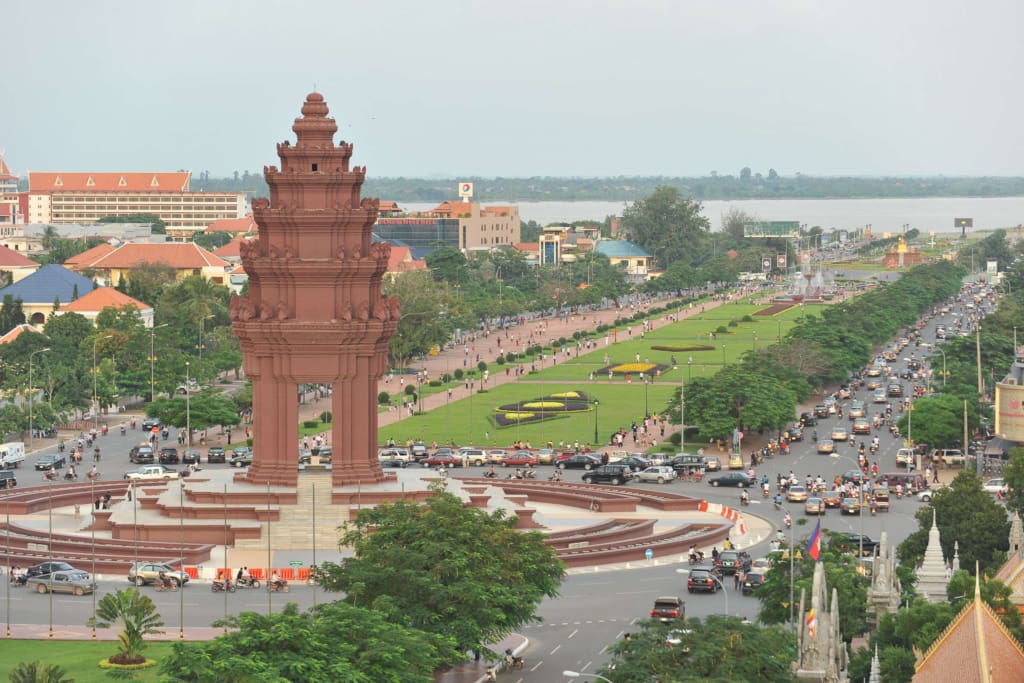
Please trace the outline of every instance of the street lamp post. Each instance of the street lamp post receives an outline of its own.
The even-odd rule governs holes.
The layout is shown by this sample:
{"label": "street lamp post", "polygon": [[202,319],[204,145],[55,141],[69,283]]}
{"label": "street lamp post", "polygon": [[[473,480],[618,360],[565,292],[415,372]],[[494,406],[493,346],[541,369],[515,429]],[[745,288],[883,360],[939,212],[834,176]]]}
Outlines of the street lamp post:
{"label": "street lamp post", "polygon": [[168,327],[168,322],[154,327],[150,329],[151,339],[151,346],[149,360],[151,368],[150,379],[150,386],[151,390],[150,399],[151,401],[155,399],[155,363],[156,359],[155,354],[155,331],[161,328]]}
{"label": "street lamp post", "polygon": [[594,678],[608,683],[612,683],[611,680],[599,674],[594,674],[579,672],[571,670],[564,670],[562,675],[569,678],[574,678],[585,677]]}
{"label": "street lamp post", "polygon": [[594,410],[594,441],[595,445],[600,446],[598,423],[598,411],[599,401],[595,399],[593,402]]}
{"label": "street lamp post", "polygon": [[29,450],[33,450],[34,444],[33,405],[34,394],[33,377],[33,357],[38,354],[49,351],[49,348],[45,348],[30,353],[29,370],[30,368],[29,381],[29,420],[30,424],[29,437]]}
{"label": "street lamp post", "polygon": [[199,341],[197,346],[198,352],[198,357],[201,362],[203,353],[204,348],[205,348],[203,340],[204,332],[204,326],[205,320],[214,317],[212,314],[200,318],[199,325]]}
{"label": "street lamp post", "polygon": [[[863,559],[863,544],[864,538],[863,534],[864,528],[863,524],[864,520],[863,511],[864,513],[864,482],[868,480],[858,481],[858,492],[860,537],[858,541],[859,545],[859,552],[858,557]],[[830,457],[835,460],[840,459],[845,459],[854,464],[853,458],[833,453]],[[858,471],[860,471],[860,463],[856,463]]]}
{"label": "street lamp post", "polygon": [[191,448],[190,410],[190,395],[191,391],[190,380],[190,362],[186,360],[186,381],[185,385],[186,405],[186,448]]}
{"label": "street lamp post", "polygon": [[650,377],[645,373],[643,377],[645,400],[645,410],[644,414],[645,420],[650,414],[649,410],[648,393],[648,388]]}
{"label": "street lamp post", "polygon": [[726,364],[726,345],[722,343],[723,359],[723,368]]}
{"label": "street lamp post", "polygon": [[114,335],[106,335],[106,336],[94,338],[93,351],[93,397],[94,423],[94,429],[99,432],[98,420],[99,406],[97,392],[97,379],[98,375],[97,364],[97,345],[99,340],[111,338]]}

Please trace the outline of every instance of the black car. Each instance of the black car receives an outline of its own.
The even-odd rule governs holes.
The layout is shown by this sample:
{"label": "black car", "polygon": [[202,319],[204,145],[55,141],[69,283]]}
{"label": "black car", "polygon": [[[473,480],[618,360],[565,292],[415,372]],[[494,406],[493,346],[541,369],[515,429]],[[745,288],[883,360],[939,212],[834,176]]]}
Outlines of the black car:
{"label": "black car", "polygon": [[869,477],[860,470],[848,470],[841,475],[841,482],[844,484],[853,482],[860,483],[868,481]]}
{"label": "black car", "polygon": [[142,431],[151,431],[155,427],[161,430],[163,429],[163,424],[161,420],[157,418],[147,417],[142,422]]}
{"label": "black car", "polygon": [[798,427],[791,427],[787,432],[789,442],[796,442],[803,441],[804,437],[803,430]]}
{"label": "black car", "polygon": [[185,449],[181,456],[181,462],[185,464],[200,464],[201,453],[196,449]]}
{"label": "black car", "polygon": [[731,575],[738,572],[743,573],[750,569],[752,562],[750,555],[746,551],[732,550],[725,550],[720,552],[718,557],[715,561],[715,565],[723,575]]}
{"label": "black car", "polygon": [[45,562],[31,566],[27,570],[27,576],[39,576],[51,573],[55,571],[73,571],[76,569],[68,563],[55,561],[56,562]]}
{"label": "black car", "polygon": [[556,466],[562,469],[570,469],[572,468],[590,470],[599,466],[602,464],[601,457],[589,454],[573,454],[558,461]]}
{"label": "black car", "polygon": [[222,463],[226,462],[226,453],[224,447],[220,446],[213,446],[208,449],[207,456],[207,463]]}
{"label": "black car", "polygon": [[159,452],[159,464],[177,464],[180,460],[177,449],[174,447],[162,447]]}
{"label": "black car", "polygon": [[748,571],[745,576],[742,582],[741,587],[743,595],[749,595],[760,586],[764,584],[765,580],[765,576],[764,572],[758,571]]}
{"label": "black car", "polygon": [[141,464],[149,464],[154,462],[154,455],[153,448],[147,444],[140,444],[131,448],[129,455],[130,462]]}
{"label": "black car", "polygon": [[801,423],[805,426],[815,426],[819,423],[817,419],[813,412],[804,412],[800,414],[800,419]]}
{"label": "black car", "polygon": [[382,468],[406,468],[409,463],[403,459],[391,456],[379,457],[379,462]]}
{"label": "black car", "polygon": [[648,459],[635,456],[627,456],[615,461],[615,465],[624,465],[635,471],[639,471],[653,465],[652,461]]}
{"label": "black car", "polygon": [[756,480],[743,472],[734,471],[728,472],[712,478],[709,481],[710,485],[715,487],[724,486],[733,486],[741,488],[749,487],[756,484]]}
{"label": "black car", "polygon": [[871,539],[870,537],[853,532],[839,532],[834,535],[839,538],[834,538],[831,543],[831,547],[835,547],[842,552],[850,552],[855,554],[862,551],[863,557],[869,557],[874,555],[879,542]]}
{"label": "black car", "polygon": [[583,482],[588,483],[609,483],[616,486],[628,483],[631,479],[632,475],[632,471],[629,466],[621,464],[617,463],[599,466],[585,473],[582,478]]}
{"label": "black car", "polygon": [[720,584],[715,572],[708,567],[696,567],[691,569],[687,581],[687,589],[689,593],[700,592],[705,592],[714,593],[718,591]]}
{"label": "black car", "polygon": [[37,470],[62,469],[66,464],[66,457],[61,454],[46,454],[39,457],[35,462],[34,468]]}
{"label": "black car", "polygon": [[240,450],[236,448],[233,452],[232,456],[228,462],[230,466],[238,468],[251,465],[253,461],[253,452],[247,448]]}
{"label": "black car", "polygon": [[829,410],[827,406],[823,404],[815,405],[814,412],[816,418],[820,419],[829,418]]}

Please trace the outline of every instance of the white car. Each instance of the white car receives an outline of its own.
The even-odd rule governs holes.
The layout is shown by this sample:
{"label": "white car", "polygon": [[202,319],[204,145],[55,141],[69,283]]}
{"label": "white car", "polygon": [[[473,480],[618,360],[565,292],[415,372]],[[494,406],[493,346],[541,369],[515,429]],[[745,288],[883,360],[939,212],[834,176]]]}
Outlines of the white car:
{"label": "white car", "polygon": [[122,478],[129,480],[170,480],[179,478],[179,472],[175,470],[162,465],[145,465],[133,471],[126,472]]}
{"label": "white car", "polygon": [[917,492],[916,496],[918,500],[925,503],[930,502],[934,494],[938,491],[947,487],[943,486],[935,486],[937,487],[922,490]]}
{"label": "white car", "polygon": [[391,447],[379,451],[378,456],[379,459],[383,459],[396,460],[408,463],[413,459],[408,449]]}
{"label": "white car", "polygon": [[675,469],[669,466],[650,466],[634,474],[634,479],[639,482],[655,482],[661,484],[666,483],[670,483],[676,479],[677,475]]}
{"label": "white car", "polygon": [[983,484],[983,488],[988,492],[994,494],[1000,493],[1004,495],[1007,491],[1007,486],[1003,478],[996,478],[985,481]]}

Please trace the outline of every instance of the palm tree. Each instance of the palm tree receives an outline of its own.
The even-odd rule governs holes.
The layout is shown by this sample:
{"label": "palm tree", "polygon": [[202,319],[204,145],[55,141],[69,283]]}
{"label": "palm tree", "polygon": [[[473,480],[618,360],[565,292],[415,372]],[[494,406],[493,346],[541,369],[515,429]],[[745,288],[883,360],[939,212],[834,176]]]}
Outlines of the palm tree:
{"label": "palm tree", "polygon": [[108,628],[116,622],[122,629],[119,638],[121,652],[113,660],[119,663],[140,663],[145,660],[141,653],[146,647],[144,636],[161,633],[160,629],[164,624],[156,610],[155,604],[148,596],[142,595],[135,587],[104,595],[97,605],[96,616],[89,619],[87,626],[91,627]]}
{"label": "palm tree", "polygon": [[73,679],[67,677],[66,672],[59,666],[46,664],[40,661],[20,662],[10,674],[9,679],[11,683],[73,683]]}

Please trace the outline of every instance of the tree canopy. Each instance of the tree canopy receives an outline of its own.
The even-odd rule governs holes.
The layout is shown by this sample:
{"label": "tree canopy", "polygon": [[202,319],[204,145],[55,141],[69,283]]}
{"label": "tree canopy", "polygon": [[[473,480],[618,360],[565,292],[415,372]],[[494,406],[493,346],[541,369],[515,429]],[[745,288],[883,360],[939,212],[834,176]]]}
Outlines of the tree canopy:
{"label": "tree canopy", "polygon": [[691,262],[707,240],[710,227],[708,220],[701,214],[702,204],[687,199],[674,187],[660,186],[649,196],[636,201],[623,211],[622,225],[631,240],[651,253],[660,267],[677,262]]}
{"label": "tree canopy", "polygon": [[486,644],[500,639],[518,627],[537,620],[534,613],[541,599],[555,596],[565,569],[539,532],[515,530],[515,520],[500,509],[491,513],[465,506],[457,496],[437,491],[423,504],[401,501],[362,511],[340,543],[353,548],[355,555],[336,564],[326,563],[323,585],[328,590],[344,591],[348,603],[383,614],[385,618],[452,639],[460,649],[482,649]]}
{"label": "tree canopy", "polygon": [[793,633],[776,626],[762,627],[741,621],[738,617],[711,615],[703,619],[691,618],[682,623],[664,624],[650,620],[640,622],[638,631],[619,641],[610,649],[612,660],[600,673],[617,683],[649,683],[654,680],[682,683],[688,681],[731,681],[788,682],[793,680],[790,664],[796,657],[796,643]]}
{"label": "tree canopy", "polygon": [[314,610],[301,613],[294,603],[288,604],[281,613],[263,614],[247,612],[216,622],[215,626],[227,626],[229,630],[211,641],[175,644],[172,653],[161,661],[161,671],[175,681],[198,683],[257,683],[343,681],[354,683],[428,683],[439,666],[457,661],[460,657],[449,640],[386,619],[381,613],[340,602],[321,604]]}

